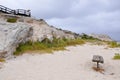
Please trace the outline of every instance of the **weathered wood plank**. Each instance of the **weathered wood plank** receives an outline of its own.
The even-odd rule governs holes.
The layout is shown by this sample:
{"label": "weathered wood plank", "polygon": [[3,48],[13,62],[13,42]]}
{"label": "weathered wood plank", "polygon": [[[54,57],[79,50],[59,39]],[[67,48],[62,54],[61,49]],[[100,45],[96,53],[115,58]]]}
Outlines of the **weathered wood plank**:
{"label": "weathered wood plank", "polygon": [[98,55],[94,55],[92,60],[93,62],[97,62],[104,63],[103,57]]}

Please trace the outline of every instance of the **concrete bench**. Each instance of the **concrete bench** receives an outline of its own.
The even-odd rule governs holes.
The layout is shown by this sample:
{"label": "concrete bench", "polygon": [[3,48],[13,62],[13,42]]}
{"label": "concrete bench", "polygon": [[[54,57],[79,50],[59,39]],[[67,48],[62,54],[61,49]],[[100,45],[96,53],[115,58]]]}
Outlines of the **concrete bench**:
{"label": "concrete bench", "polygon": [[104,60],[102,56],[97,55],[93,55],[93,59],[92,60],[93,62],[97,62],[97,68],[99,68],[99,63],[104,63]]}

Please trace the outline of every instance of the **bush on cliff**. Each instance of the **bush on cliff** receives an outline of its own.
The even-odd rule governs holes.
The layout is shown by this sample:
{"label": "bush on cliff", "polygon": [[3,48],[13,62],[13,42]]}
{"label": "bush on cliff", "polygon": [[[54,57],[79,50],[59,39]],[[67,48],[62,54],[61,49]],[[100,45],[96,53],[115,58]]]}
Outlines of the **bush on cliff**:
{"label": "bush on cliff", "polygon": [[15,18],[9,18],[8,17],[7,22],[14,23],[18,22],[17,21],[17,19]]}

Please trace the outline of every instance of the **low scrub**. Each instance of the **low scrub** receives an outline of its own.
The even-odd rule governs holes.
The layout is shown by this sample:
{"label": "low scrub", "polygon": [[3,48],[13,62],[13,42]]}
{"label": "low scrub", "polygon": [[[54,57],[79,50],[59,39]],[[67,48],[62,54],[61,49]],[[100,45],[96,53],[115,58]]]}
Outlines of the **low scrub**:
{"label": "low scrub", "polygon": [[111,48],[120,47],[120,44],[116,43],[118,42],[112,41],[111,42],[107,42],[108,46]]}
{"label": "low scrub", "polygon": [[119,59],[120,61],[120,54],[119,53],[115,53],[114,57],[112,58],[115,59]]}
{"label": "low scrub", "polygon": [[83,39],[84,41],[90,43],[94,45],[102,45],[107,44],[105,42],[96,38],[89,38],[87,39]]}
{"label": "low scrub", "polygon": [[99,40],[101,39],[95,38],[93,37],[83,33],[81,36],[82,39],[87,40]]}
{"label": "low scrub", "polygon": [[8,17],[7,22],[14,23],[18,22],[17,21],[17,19],[15,18],[9,18]]}
{"label": "low scrub", "polygon": [[54,38],[52,42],[48,39],[47,38],[45,39],[41,42],[37,41],[36,42],[28,41],[29,42],[19,44],[19,48],[18,46],[16,50],[14,53],[14,55],[20,55],[26,52],[33,51],[39,51],[43,53],[45,52],[46,53],[50,53],[55,50],[65,50],[65,47],[68,46],[76,45],[80,44],[84,44],[85,42],[83,40],[79,39],[64,39],[66,38],[62,39],[58,39]]}

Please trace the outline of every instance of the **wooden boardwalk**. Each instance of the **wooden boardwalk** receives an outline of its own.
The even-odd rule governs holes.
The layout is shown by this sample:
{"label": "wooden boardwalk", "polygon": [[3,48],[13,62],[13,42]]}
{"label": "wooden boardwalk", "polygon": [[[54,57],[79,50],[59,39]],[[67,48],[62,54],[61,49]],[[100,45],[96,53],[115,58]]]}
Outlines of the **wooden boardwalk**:
{"label": "wooden boardwalk", "polygon": [[30,10],[18,9],[14,10],[1,5],[0,6],[0,12],[6,13],[9,14],[19,15],[24,16],[31,17],[31,13]]}

